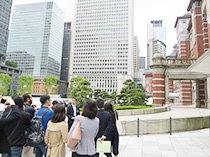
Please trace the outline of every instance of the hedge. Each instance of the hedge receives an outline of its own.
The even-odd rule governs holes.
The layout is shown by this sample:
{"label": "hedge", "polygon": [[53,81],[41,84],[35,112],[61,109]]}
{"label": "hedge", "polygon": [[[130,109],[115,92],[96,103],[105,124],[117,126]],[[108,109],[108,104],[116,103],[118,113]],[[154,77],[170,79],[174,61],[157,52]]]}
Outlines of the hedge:
{"label": "hedge", "polygon": [[150,108],[153,106],[146,105],[143,105],[139,106],[115,106],[113,107],[117,110],[126,110],[139,109],[145,109]]}

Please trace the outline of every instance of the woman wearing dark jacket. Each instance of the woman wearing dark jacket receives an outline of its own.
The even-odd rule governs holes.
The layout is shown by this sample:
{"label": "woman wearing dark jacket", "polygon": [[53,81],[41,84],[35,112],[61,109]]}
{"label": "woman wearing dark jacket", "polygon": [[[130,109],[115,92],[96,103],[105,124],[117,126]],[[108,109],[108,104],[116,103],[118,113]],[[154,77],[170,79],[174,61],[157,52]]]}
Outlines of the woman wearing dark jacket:
{"label": "woman wearing dark jacket", "polygon": [[118,119],[116,111],[114,110],[112,104],[110,103],[106,103],[104,106],[104,110],[109,112],[111,117],[110,120],[111,118],[111,122],[109,128],[109,132],[106,138],[108,140],[110,140],[113,147],[113,153],[115,156],[116,157],[118,156],[119,152],[119,135],[116,125],[116,120]]}
{"label": "woman wearing dark jacket", "polygon": [[28,124],[29,126],[30,124],[30,114],[23,111],[23,99],[20,97],[16,97],[15,96],[14,101],[16,105],[13,105],[6,108],[3,114],[2,118],[8,118],[10,117],[17,112],[16,114],[19,115],[19,118],[11,122],[11,125],[6,125],[4,126],[4,130],[6,133],[8,138],[9,144],[10,142],[11,149],[10,153],[3,154],[3,157],[21,157],[23,147],[25,144],[25,137],[24,130]]}

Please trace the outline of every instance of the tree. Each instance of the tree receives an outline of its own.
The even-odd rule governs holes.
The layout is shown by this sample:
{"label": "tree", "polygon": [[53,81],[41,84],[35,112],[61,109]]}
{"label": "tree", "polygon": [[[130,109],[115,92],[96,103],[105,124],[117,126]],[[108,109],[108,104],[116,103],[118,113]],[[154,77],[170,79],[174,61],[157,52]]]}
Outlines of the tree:
{"label": "tree", "polygon": [[8,74],[2,74],[1,72],[0,77],[0,95],[7,95],[9,90],[12,79]]}
{"label": "tree", "polygon": [[88,86],[90,86],[90,82],[83,78],[84,77],[78,76],[73,78],[72,78],[70,82],[70,97],[72,98],[76,98],[79,105],[82,106],[83,106],[85,102],[89,99],[90,95],[92,95],[92,89]]}
{"label": "tree", "polygon": [[146,92],[142,85],[143,84],[137,84],[137,85],[136,87],[134,81],[130,80],[126,80],[123,84],[126,86],[122,88],[121,93],[119,96],[120,101],[121,105],[145,105],[147,100],[146,98],[146,94],[145,94]]}
{"label": "tree", "polygon": [[108,101],[114,103],[112,104],[116,104],[117,106],[118,103],[119,95],[117,95],[117,92],[112,92],[109,96],[109,97]]}
{"label": "tree", "polygon": [[110,96],[106,91],[99,89],[95,89],[93,93],[95,99],[100,99],[107,100],[111,97]]}
{"label": "tree", "polygon": [[57,91],[58,84],[57,81],[58,81],[56,76],[51,76],[53,75],[46,77],[44,79],[45,85],[45,89],[48,95],[49,94],[55,94]]}
{"label": "tree", "polygon": [[18,67],[18,63],[14,61],[10,60],[8,60],[4,63],[8,66],[10,66],[16,68]]}
{"label": "tree", "polygon": [[34,80],[35,79],[31,76],[19,76],[18,89],[17,93],[19,94],[17,95],[22,95],[26,93],[30,93],[28,94],[32,93],[32,88]]}

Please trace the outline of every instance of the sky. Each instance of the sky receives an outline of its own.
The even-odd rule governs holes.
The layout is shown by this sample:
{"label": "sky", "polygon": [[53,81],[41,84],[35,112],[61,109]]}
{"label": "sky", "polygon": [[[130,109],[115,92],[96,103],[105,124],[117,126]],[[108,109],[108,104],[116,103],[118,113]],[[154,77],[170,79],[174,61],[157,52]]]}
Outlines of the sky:
{"label": "sky", "polygon": [[[187,7],[190,1],[191,0],[134,0],[134,35],[139,37],[138,38],[140,50],[140,56],[146,56],[147,46],[147,24],[149,24],[151,20],[163,20],[163,23],[166,28],[166,37],[167,43],[166,41],[167,49],[167,55],[170,55],[172,53],[174,44],[176,43],[176,31],[174,27],[177,16],[181,16],[185,14],[187,11]],[[65,15],[65,21],[73,21],[74,15],[74,1],[76,0],[52,0],[57,3],[60,8],[64,11]],[[13,5],[26,3],[41,2],[45,2],[50,0],[13,0]]]}

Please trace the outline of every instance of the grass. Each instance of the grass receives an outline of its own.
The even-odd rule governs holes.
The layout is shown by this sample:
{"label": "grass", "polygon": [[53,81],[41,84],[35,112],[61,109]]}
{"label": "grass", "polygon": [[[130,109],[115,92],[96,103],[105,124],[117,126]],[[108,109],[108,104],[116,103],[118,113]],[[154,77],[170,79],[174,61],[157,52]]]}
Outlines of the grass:
{"label": "grass", "polygon": [[146,105],[143,105],[139,106],[115,106],[113,107],[117,110],[127,110],[140,109],[145,109],[152,108],[152,106]]}

